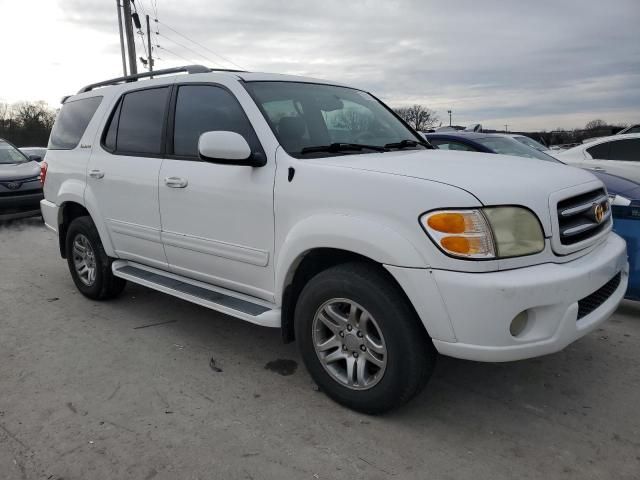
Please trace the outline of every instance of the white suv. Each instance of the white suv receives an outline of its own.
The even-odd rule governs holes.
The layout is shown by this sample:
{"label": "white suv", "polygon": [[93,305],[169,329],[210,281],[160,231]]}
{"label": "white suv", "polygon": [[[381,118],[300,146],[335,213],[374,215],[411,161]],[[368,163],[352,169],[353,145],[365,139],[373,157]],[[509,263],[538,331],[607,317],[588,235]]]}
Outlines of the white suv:
{"label": "white suv", "polygon": [[510,361],[556,352],[601,324],[616,309],[627,287],[628,266],[624,241],[612,232],[607,196],[602,183],[586,171],[550,162],[495,155],[434,150],[379,100],[367,92],[320,80],[272,74],[211,70],[197,65],[153,73],[159,78],[137,82],[145,74],[93,84],[65,100],[52,132],[43,173],[45,198],[41,206],[47,226],[59,234],[60,249],[78,289],[90,299],[107,299],[120,293],[128,280],[253,323],[281,329],[285,341],[296,340],[308,370],[321,389],[338,402],[366,413],[384,412],[405,402],[422,389],[433,369],[437,353],[478,361]]}

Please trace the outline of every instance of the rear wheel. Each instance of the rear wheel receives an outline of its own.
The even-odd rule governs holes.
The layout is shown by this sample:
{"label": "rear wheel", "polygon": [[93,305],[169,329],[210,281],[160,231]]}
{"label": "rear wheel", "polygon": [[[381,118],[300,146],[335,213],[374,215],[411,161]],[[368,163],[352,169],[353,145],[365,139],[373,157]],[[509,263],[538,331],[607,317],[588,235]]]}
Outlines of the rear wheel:
{"label": "rear wheel", "polygon": [[67,262],[71,275],[76,286],[81,293],[91,299],[100,300],[113,298],[120,294],[126,285],[126,281],[113,275],[111,268],[113,260],[106,255],[97,230],[90,217],[84,216],[73,220],[67,229],[66,244]]}
{"label": "rear wheel", "polygon": [[411,306],[398,287],[379,267],[363,263],[349,263],[330,268],[311,279],[300,294],[295,313],[296,338],[304,361],[313,379],[331,398],[348,407],[366,413],[381,413],[400,406],[418,393],[425,385],[435,364],[436,355],[434,347]]}

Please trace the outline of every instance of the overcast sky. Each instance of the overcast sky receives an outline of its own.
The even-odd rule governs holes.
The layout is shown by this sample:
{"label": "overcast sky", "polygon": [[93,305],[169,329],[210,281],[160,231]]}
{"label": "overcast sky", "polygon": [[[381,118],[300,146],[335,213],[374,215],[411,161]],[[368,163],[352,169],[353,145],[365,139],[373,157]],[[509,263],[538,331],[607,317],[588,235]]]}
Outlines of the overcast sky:
{"label": "overcast sky", "polygon": [[[159,35],[153,34],[158,69],[189,63],[235,67],[212,52],[216,52],[248,70],[298,74],[336,80],[371,91],[392,106],[420,103],[435,109],[444,123],[451,108],[455,124],[481,123],[487,128],[502,128],[506,122],[511,130],[569,128],[583,126],[587,121],[598,117],[610,122],[640,122],[640,0],[518,1],[303,0],[136,0],[139,13],[146,11],[154,18],[156,3]],[[122,74],[115,0],[0,0],[3,45],[0,60],[0,101],[44,100],[56,107],[61,96],[76,92],[82,85]],[[172,31],[169,27],[211,49],[204,49]],[[138,54],[144,54],[138,37]]]}

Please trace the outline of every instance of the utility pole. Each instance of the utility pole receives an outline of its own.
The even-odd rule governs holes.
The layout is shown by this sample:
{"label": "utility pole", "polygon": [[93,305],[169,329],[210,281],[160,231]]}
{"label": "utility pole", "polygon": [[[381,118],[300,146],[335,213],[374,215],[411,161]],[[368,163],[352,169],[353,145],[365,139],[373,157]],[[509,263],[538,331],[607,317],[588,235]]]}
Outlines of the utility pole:
{"label": "utility pole", "polygon": [[[153,66],[152,49],[150,29],[150,20],[149,15],[146,15],[146,27],[147,35],[148,57],[148,64],[149,72],[152,73],[153,71]],[[150,77],[153,78],[153,76]]]}
{"label": "utility pole", "polygon": [[120,0],[116,0],[117,8],[118,19],[119,33],[120,45],[122,61],[123,73],[124,76],[127,76],[126,59],[124,47],[124,43],[122,23],[122,18]]}
{"label": "utility pole", "polygon": [[125,27],[129,65],[129,73],[133,75],[137,74],[137,61],[135,49],[134,36],[132,24],[131,0],[122,0],[123,4]]}
{"label": "utility pole", "polygon": [[452,110],[448,110],[447,113],[448,111],[450,121],[449,125],[451,128],[452,124]]}
{"label": "utility pole", "polygon": [[505,126],[505,133],[508,133],[508,124],[503,125]]}

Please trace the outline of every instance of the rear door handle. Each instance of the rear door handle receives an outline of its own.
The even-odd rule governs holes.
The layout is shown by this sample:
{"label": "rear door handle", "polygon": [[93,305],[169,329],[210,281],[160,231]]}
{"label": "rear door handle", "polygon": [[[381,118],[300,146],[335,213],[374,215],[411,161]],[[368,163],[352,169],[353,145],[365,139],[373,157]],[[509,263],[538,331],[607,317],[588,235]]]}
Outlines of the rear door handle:
{"label": "rear door handle", "polygon": [[105,174],[104,172],[100,170],[94,169],[95,170],[90,170],[88,175],[93,178],[99,179],[103,178]]}
{"label": "rear door handle", "polygon": [[601,167],[592,167],[592,170],[597,171],[605,171],[605,169]]}
{"label": "rear door handle", "polygon": [[164,182],[167,187],[174,188],[183,188],[187,187],[189,181],[185,178],[177,177],[165,177]]}

